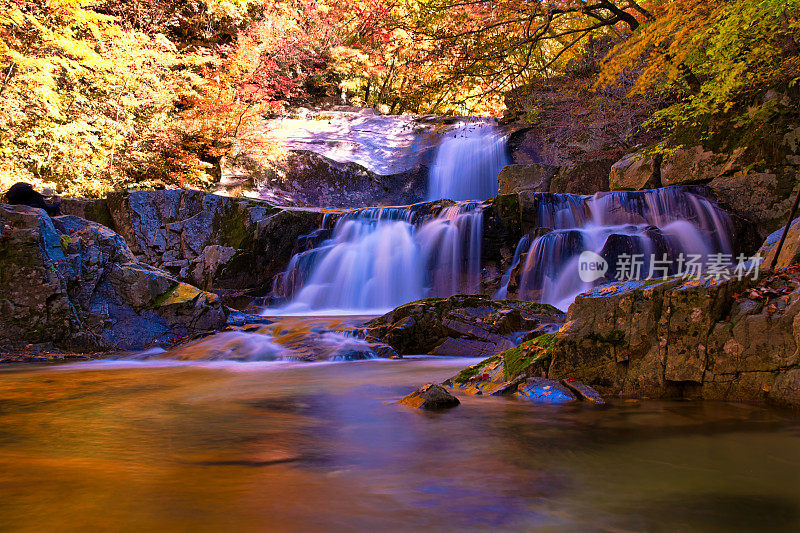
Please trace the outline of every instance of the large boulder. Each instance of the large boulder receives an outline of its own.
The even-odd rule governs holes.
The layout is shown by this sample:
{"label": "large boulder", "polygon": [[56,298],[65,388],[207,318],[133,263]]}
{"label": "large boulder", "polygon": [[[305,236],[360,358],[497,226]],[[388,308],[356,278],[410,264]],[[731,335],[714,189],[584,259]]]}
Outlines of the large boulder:
{"label": "large boulder", "polygon": [[558,167],[534,164],[515,164],[505,166],[498,175],[499,191],[500,195],[516,193],[526,190],[537,192],[548,192],[550,188],[550,183],[552,179],[558,172]]}
{"label": "large boulder", "polygon": [[757,230],[762,239],[786,223],[795,196],[800,188],[800,175],[797,167],[784,167],[771,172],[742,172],[732,175],[719,176],[707,185],[718,200],[722,207],[750,221]]}
{"label": "large boulder", "polygon": [[609,191],[609,176],[611,168],[617,159],[598,158],[584,161],[576,161],[561,167],[557,175],[551,180],[549,193],[562,193],[584,195],[589,195],[603,191]]}
{"label": "large boulder", "polygon": [[540,335],[558,329],[564,318],[564,314],[551,306],[529,302],[502,300],[493,300],[487,297],[458,295],[446,298],[430,298],[406,304],[368,323],[367,328],[369,336],[389,345],[400,354],[426,354],[472,356],[486,356],[513,347],[520,336],[519,332],[537,331]]}
{"label": "large boulder", "polygon": [[609,176],[609,183],[610,189],[615,191],[653,189],[661,186],[660,172],[661,156],[649,157],[641,153],[633,153],[627,155],[612,165]]}
{"label": "large boulder", "polygon": [[398,173],[383,175],[372,171],[356,163],[335,161],[315,152],[303,150],[294,150],[287,153],[286,157],[276,162],[263,164],[246,153],[226,160],[222,170],[228,181],[246,178],[253,183],[249,186],[258,191],[260,196],[285,205],[326,207],[359,207],[367,205],[399,205],[415,203],[425,199],[428,173],[428,168],[420,164]]}
{"label": "large boulder", "polygon": [[153,343],[171,342],[187,336],[219,329],[226,325],[227,310],[214,295],[180,282],[165,272],[139,262],[121,237],[105,226],[70,215],[51,218],[42,210],[20,206],[0,206],[0,304],[3,326],[0,331],[0,343],[10,348],[31,343],[75,351],[137,349]]}
{"label": "large boulder", "polygon": [[609,395],[746,400],[763,400],[800,405],[794,378],[799,367],[800,311],[800,273],[787,271],[763,280],[687,281],[680,279],[612,284],[578,297],[569,310],[566,322],[546,349],[522,358],[526,374],[558,380],[576,378]]}
{"label": "large boulder", "polygon": [[734,158],[708,150],[699,145],[689,148],[679,149],[671,153],[664,155],[660,170],[661,182],[664,186],[700,184],[707,183],[726,173],[731,173],[739,168],[733,168],[736,163]]}
{"label": "large boulder", "polygon": [[196,284],[204,289],[246,289],[262,296],[269,290],[272,278],[285,267],[292,255],[298,238],[317,229],[323,216],[320,211],[281,208],[264,201],[228,197],[187,190],[112,192],[107,201],[114,223],[114,227],[125,239],[140,260],[167,270],[180,280]]}

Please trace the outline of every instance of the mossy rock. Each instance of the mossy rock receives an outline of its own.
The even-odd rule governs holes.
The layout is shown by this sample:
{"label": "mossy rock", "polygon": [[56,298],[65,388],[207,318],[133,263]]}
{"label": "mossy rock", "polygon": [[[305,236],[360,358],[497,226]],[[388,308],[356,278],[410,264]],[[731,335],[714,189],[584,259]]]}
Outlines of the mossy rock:
{"label": "mossy rock", "polygon": [[500,353],[499,357],[503,359],[504,365],[504,374],[507,379],[512,379],[527,373],[534,365],[548,362],[551,356],[551,352],[557,341],[557,334],[553,333],[543,335],[513,348]]}

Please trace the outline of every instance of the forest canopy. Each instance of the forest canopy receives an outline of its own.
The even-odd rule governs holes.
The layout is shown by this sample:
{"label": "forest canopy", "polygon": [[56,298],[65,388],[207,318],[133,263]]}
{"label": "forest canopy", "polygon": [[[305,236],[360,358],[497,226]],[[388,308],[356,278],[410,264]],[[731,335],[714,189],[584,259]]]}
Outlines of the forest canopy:
{"label": "forest canopy", "polygon": [[594,91],[616,91],[630,98],[648,98],[659,103],[649,125],[661,129],[671,142],[719,142],[720,132],[765,138],[779,117],[795,111],[800,75],[800,0],[587,0],[323,0],[0,0],[0,178],[5,186],[18,179],[51,184],[75,194],[99,195],[111,188],[164,186],[206,187],[219,178],[219,162],[237,137],[242,137],[262,119],[296,107],[342,103],[375,107],[386,113],[502,114],[507,91],[568,75]]}

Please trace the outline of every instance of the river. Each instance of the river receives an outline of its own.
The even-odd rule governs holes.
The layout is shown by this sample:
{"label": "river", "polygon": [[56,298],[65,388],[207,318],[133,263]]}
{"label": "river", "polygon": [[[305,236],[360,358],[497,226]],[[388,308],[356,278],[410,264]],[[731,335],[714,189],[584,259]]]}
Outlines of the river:
{"label": "river", "polygon": [[422,383],[444,379],[475,360],[459,358],[409,358],[336,363],[111,361],[49,365],[6,365],[0,371],[0,529],[17,531],[154,530],[207,531],[413,530],[624,531],[797,531],[800,519],[800,415],[759,405],[709,402],[612,401],[607,407],[537,405],[501,398],[462,397],[462,405],[444,413],[420,413],[392,403]]}

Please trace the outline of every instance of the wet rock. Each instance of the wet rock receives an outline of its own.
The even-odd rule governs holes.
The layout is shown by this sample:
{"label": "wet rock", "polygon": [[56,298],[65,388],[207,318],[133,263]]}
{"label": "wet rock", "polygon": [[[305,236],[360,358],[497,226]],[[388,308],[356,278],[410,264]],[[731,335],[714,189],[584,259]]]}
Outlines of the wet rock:
{"label": "wet rock", "polygon": [[460,402],[457,398],[448,392],[445,388],[440,385],[428,383],[402,399],[398,403],[415,409],[432,410],[437,410],[446,409],[458,406]]}
{"label": "wet rock", "polygon": [[562,380],[562,384],[569,389],[579,400],[600,405],[605,404],[605,402],[600,394],[594,389],[575,379],[570,378]]}
{"label": "wet rock", "polygon": [[184,337],[225,327],[228,311],[214,295],[180,282],[165,272],[139,262],[121,237],[105,226],[70,215],[52,218],[39,209],[0,206],[0,226],[5,228],[0,243],[0,306],[3,326],[0,330],[0,343],[10,346],[33,342],[70,350],[138,349],[154,342],[172,342]]}
{"label": "wet rock", "polygon": [[518,388],[514,395],[515,397],[536,403],[551,404],[563,404],[577,401],[576,397],[570,389],[559,382],[545,378],[537,377],[532,377],[519,384]]}
{"label": "wet rock", "polygon": [[370,335],[390,345],[400,354],[481,355],[496,353],[513,346],[518,332],[532,330],[544,324],[560,324],[565,315],[549,305],[507,300],[493,300],[487,297],[459,295],[446,298],[430,298],[406,304],[366,324]]}
{"label": "wet rock", "polygon": [[593,292],[578,297],[569,310],[566,322],[547,351],[547,358],[524,365],[528,375],[539,375],[556,380],[576,378],[604,394],[640,397],[673,397],[714,399],[791,401],[790,380],[782,376],[798,368],[798,339],[800,335],[800,285],[792,272],[785,272],[765,280],[705,282],[680,280],[617,283],[597,288]]}

